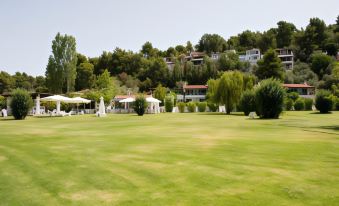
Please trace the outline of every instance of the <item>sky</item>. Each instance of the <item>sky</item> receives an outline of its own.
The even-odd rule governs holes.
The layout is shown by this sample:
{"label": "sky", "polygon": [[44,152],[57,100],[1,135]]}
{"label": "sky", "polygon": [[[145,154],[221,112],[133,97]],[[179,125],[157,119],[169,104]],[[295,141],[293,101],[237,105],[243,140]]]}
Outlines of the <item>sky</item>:
{"label": "sky", "polygon": [[270,0],[244,0],[240,1],[216,0],[94,0],[32,0],[28,1],[22,0],[0,0],[0,69],[12,74],[17,71],[24,72],[34,76],[39,75],[44,75],[49,56],[51,52],[51,43],[57,33],[73,35],[77,42],[77,51],[89,57],[100,56],[103,51],[112,51],[117,47],[138,52],[146,41],[152,42],[153,46],[163,50],[179,44],[185,44],[190,40],[193,44],[197,43],[201,36],[206,33],[217,33],[226,39],[248,29],[252,31],[264,31],[275,26],[278,21],[283,20],[294,23],[298,28],[305,28],[311,17],[317,17],[332,25],[339,14],[339,8],[337,0],[282,0],[278,1]]}

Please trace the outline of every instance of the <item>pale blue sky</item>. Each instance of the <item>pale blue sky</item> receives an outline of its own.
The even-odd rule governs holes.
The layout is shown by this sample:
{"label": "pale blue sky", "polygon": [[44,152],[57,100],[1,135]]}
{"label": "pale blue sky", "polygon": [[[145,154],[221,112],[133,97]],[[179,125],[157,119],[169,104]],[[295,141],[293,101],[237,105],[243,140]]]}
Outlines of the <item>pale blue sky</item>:
{"label": "pale blue sky", "polygon": [[184,44],[190,39],[194,45],[204,33],[217,33],[227,39],[230,35],[235,35],[247,29],[254,31],[263,31],[275,26],[279,20],[285,20],[293,23],[298,27],[305,27],[310,17],[318,17],[322,19],[328,24],[333,24],[339,12],[338,0],[311,1],[307,0],[255,0],[230,1],[222,0],[174,0],[170,1],[160,0],[60,0],[0,0],[0,69],[12,73],[16,71],[26,72],[32,75],[43,75],[51,49],[51,42],[57,32],[66,33],[76,37],[78,52],[91,57],[100,55],[103,50],[111,51],[116,47],[138,51],[144,42],[151,41],[156,48],[164,49],[179,44]]}

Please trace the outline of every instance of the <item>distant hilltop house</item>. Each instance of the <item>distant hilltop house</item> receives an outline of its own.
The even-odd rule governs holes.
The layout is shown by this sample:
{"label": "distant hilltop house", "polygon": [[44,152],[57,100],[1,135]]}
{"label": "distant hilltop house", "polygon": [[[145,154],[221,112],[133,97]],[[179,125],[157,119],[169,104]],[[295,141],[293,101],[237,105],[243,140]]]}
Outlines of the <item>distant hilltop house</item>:
{"label": "distant hilltop house", "polygon": [[245,55],[239,55],[239,60],[243,62],[247,61],[248,62],[252,65],[254,65],[258,63],[256,62],[262,58],[261,54],[260,49],[252,48],[254,49],[248,50],[247,50]]}
{"label": "distant hilltop house", "polygon": [[281,63],[283,64],[285,70],[292,70],[294,65],[294,55],[292,50],[291,49],[287,49],[283,48],[284,49],[277,49],[275,50],[278,56],[281,59]]}
{"label": "distant hilltop house", "polygon": [[[204,56],[207,54],[203,52],[191,52],[182,59],[180,60],[185,62],[189,61],[193,63],[193,65],[202,65],[204,61]],[[169,69],[169,70],[173,70],[175,63],[172,57],[166,57],[164,58],[163,58]]]}
{"label": "distant hilltop house", "polygon": [[306,83],[302,84],[283,84],[283,87],[287,89],[288,92],[297,92],[301,97],[308,98],[314,98],[315,92],[315,87],[313,86],[311,86]]}
{"label": "distant hilltop house", "polygon": [[177,97],[177,101],[182,102],[190,102],[188,101],[198,102],[205,101],[206,99],[206,95],[208,87],[207,85],[184,85],[181,90],[178,91]]}

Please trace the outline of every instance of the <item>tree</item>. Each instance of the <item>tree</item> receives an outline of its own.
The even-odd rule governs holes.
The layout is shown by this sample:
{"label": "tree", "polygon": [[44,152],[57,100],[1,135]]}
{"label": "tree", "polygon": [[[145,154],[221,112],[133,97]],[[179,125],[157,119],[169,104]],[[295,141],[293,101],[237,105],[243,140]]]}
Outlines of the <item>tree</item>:
{"label": "tree", "polygon": [[306,82],[307,84],[312,85],[316,85],[318,81],[318,75],[313,72],[308,64],[298,61],[294,64],[293,70],[289,71],[286,72],[285,79],[285,83],[290,83],[301,84]]}
{"label": "tree", "polygon": [[10,91],[14,86],[15,83],[11,75],[6,72],[2,71],[0,73],[0,94],[2,94],[2,93]]}
{"label": "tree", "polygon": [[316,109],[320,111],[320,113],[327,113],[332,110],[333,104],[333,100],[330,95],[332,94],[329,91],[325,90],[318,90],[316,96],[315,101],[315,105]]}
{"label": "tree", "polygon": [[258,44],[257,45],[258,34],[254,32],[247,30],[238,35],[239,46],[238,50],[243,51],[247,50],[248,49],[256,48]]}
{"label": "tree", "polygon": [[208,103],[212,103],[216,104],[218,103],[217,90],[218,92],[219,79],[210,79],[209,81],[208,79],[207,86],[208,84],[208,89],[206,94],[206,98]]}
{"label": "tree", "polygon": [[296,28],[294,24],[283,21],[279,21],[277,24],[278,26],[276,35],[276,39],[277,47],[279,48],[288,47],[291,43],[294,31],[296,30]]}
{"label": "tree", "polygon": [[168,96],[167,94],[164,100],[165,110],[167,112],[172,112],[174,105],[174,99],[173,95],[169,94]]}
{"label": "tree", "polygon": [[82,63],[78,66],[77,67],[77,75],[75,87],[77,91],[79,91],[85,89],[90,89],[94,86],[95,80],[94,69],[94,65],[90,63]]}
{"label": "tree", "polygon": [[224,105],[225,105],[227,114],[230,114],[234,107],[239,101],[243,90],[243,76],[241,72],[237,71],[228,71],[230,72],[225,72],[221,77],[219,81],[217,92],[217,97],[219,104]]}
{"label": "tree", "polygon": [[167,93],[167,88],[162,86],[163,85],[159,84],[154,91],[154,97],[157,99],[162,100],[160,101],[164,102],[165,97]]}
{"label": "tree", "polygon": [[251,111],[256,111],[255,93],[254,90],[246,90],[242,95],[239,104],[240,108],[244,113],[247,117]]}
{"label": "tree", "polygon": [[187,53],[188,52],[190,52],[194,51],[192,43],[189,41],[187,41],[186,46]]}
{"label": "tree", "polygon": [[284,70],[282,67],[281,61],[274,50],[271,49],[267,51],[262,59],[257,62],[258,66],[257,71],[256,69],[255,74],[259,79],[263,80],[262,79],[274,78],[282,80],[284,79]]}
{"label": "tree", "polygon": [[258,47],[262,53],[264,53],[269,49],[273,49],[277,47],[276,36],[276,31],[275,29],[271,29],[266,32],[263,33],[258,40]]}
{"label": "tree", "polygon": [[319,47],[321,48],[323,44],[327,37],[326,32],[325,34],[326,29],[326,25],[324,21],[318,18],[311,18],[309,24],[306,28],[305,33],[310,37],[311,37],[313,43]]}
{"label": "tree", "polygon": [[321,53],[316,53],[312,55],[311,59],[312,59],[311,63],[311,67],[312,71],[318,75],[321,80],[322,78],[325,73],[325,71],[330,64],[331,64],[332,60],[333,59],[329,56],[325,54]]}
{"label": "tree", "polygon": [[[66,35],[62,35],[58,33],[52,43],[52,56],[50,56],[46,71],[46,79],[50,88],[54,91],[60,92],[64,87],[66,87],[65,91],[68,92],[72,91],[74,88],[76,76],[77,53],[76,50],[76,39],[72,36]],[[55,82],[49,82],[53,80]]]}
{"label": "tree", "polygon": [[141,52],[144,56],[144,57],[148,58],[149,57],[155,57],[157,52],[156,51],[153,47],[152,43],[150,42],[146,42],[142,47]]}
{"label": "tree", "polygon": [[145,97],[143,96],[139,96],[137,97],[136,98],[134,104],[134,110],[138,115],[139,116],[143,116],[143,114],[144,114],[147,107],[147,103]]}
{"label": "tree", "polygon": [[223,52],[226,48],[226,43],[225,39],[217,34],[204,34],[199,41],[198,45],[197,46],[197,50],[201,52],[205,52],[209,54],[213,52]]}
{"label": "tree", "polygon": [[255,98],[257,110],[257,114],[262,118],[279,118],[280,113],[283,111],[283,105],[284,101],[285,91],[278,80],[271,79],[268,79],[261,81],[259,85],[256,89],[255,91],[256,95]]}
{"label": "tree", "polygon": [[33,105],[33,101],[31,97],[26,90],[18,89],[17,89],[12,92],[12,97],[10,105],[12,112],[13,115],[16,120],[20,120],[25,119],[29,111],[32,107]]}
{"label": "tree", "polygon": [[105,70],[102,74],[97,77],[96,86],[99,89],[104,89],[111,88],[113,85],[113,81],[108,70]]}
{"label": "tree", "polygon": [[6,108],[6,98],[5,97],[0,95],[0,110],[1,110],[5,108]]}
{"label": "tree", "polygon": [[51,93],[62,93],[63,85],[63,72],[61,67],[57,65],[55,60],[53,56],[51,55],[50,55],[47,66],[46,71],[46,85],[48,89]]}

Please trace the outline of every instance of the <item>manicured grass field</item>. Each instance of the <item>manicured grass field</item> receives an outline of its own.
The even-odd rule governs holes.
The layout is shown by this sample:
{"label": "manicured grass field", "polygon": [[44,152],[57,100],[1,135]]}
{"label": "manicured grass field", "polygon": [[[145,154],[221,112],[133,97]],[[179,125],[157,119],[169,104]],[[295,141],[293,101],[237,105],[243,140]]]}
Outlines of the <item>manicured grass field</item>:
{"label": "manicured grass field", "polygon": [[0,205],[117,205],[267,205],[339,205],[339,111],[324,115],[307,112],[287,112],[279,120],[250,120],[243,115],[198,114],[166,114],[138,116],[118,114],[102,118],[90,116],[77,116],[58,118],[29,118],[23,121],[0,120]]}

